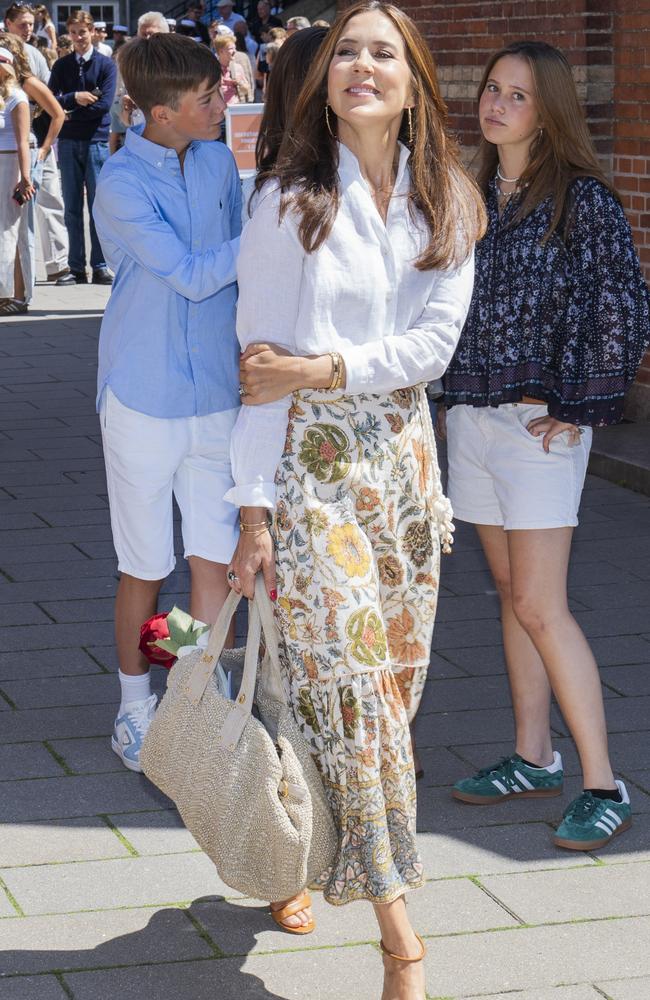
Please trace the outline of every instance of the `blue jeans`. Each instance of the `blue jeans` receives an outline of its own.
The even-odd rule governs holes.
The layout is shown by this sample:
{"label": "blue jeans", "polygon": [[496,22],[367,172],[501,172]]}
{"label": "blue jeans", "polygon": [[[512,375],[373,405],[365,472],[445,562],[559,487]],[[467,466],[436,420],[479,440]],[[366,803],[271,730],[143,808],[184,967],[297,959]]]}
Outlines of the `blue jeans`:
{"label": "blue jeans", "polygon": [[83,210],[85,189],[90,221],[91,252],[90,263],[93,270],[107,266],[95,228],[92,211],[97,181],[100,171],[109,156],[108,142],[95,142],[59,138],[58,143],[58,157],[60,166],[64,207],[64,216],[69,242],[68,264],[71,270],[80,272],[86,269],[86,257]]}

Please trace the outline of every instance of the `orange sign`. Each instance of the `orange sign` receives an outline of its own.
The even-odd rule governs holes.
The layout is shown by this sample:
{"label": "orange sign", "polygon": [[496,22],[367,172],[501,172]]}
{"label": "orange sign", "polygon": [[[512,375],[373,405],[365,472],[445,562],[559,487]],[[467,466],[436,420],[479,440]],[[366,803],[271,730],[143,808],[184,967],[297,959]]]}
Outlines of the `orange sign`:
{"label": "orange sign", "polygon": [[255,172],[255,148],[264,109],[264,104],[242,104],[228,107],[226,111],[226,141],[233,154],[240,173]]}

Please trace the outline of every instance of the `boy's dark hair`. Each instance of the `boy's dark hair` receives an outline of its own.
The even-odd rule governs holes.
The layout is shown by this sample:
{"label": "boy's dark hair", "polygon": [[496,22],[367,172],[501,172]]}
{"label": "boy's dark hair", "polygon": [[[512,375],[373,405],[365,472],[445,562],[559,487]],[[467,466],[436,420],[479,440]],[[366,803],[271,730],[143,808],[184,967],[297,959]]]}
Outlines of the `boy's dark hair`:
{"label": "boy's dark hair", "polygon": [[180,100],[185,93],[198,90],[201,84],[207,81],[208,88],[219,84],[221,79],[221,67],[219,61],[207,47],[189,38],[173,33],[157,33],[146,39],[134,38],[124,46],[120,54],[120,69],[128,94],[145,115],[149,115],[154,106],[163,105],[176,110]]}

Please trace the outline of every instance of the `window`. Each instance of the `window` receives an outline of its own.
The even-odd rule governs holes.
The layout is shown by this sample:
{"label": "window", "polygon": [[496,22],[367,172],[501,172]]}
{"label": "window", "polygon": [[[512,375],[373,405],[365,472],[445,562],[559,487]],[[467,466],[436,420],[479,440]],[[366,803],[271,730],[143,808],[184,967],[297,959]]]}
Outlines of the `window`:
{"label": "window", "polygon": [[87,10],[95,20],[105,21],[110,31],[114,22],[120,23],[119,12],[119,3],[102,3],[98,4],[80,3],[55,3],[53,5],[53,19],[56,24],[65,25],[67,19],[72,12],[79,10]]}

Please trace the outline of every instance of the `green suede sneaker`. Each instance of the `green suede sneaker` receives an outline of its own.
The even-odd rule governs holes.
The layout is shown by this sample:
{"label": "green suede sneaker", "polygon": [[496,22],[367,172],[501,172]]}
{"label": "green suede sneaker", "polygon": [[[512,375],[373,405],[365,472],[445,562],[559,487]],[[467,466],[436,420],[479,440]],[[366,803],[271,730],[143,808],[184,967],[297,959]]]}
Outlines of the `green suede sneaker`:
{"label": "green suede sneaker", "polygon": [[611,799],[602,799],[595,797],[590,791],[585,791],[572,802],[565,811],[563,819],[554,836],[554,843],[558,846],[573,850],[588,851],[605,846],[616,836],[628,829],[632,823],[630,799],[623,781],[615,780],[623,801],[619,803]]}
{"label": "green suede sneaker", "polygon": [[505,758],[493,765],[482,769],[473,777],[460,780],[453,786],[452,795],[455,799],[469,804],[487,805],[504,801],[515,796],[522,798],[552,797],[561,795],[563,790],[563,770],[561,754],[556,751],[553,756],[553,763],[546,768],[533,768],[523,762],[522,758],[517,754]]}

